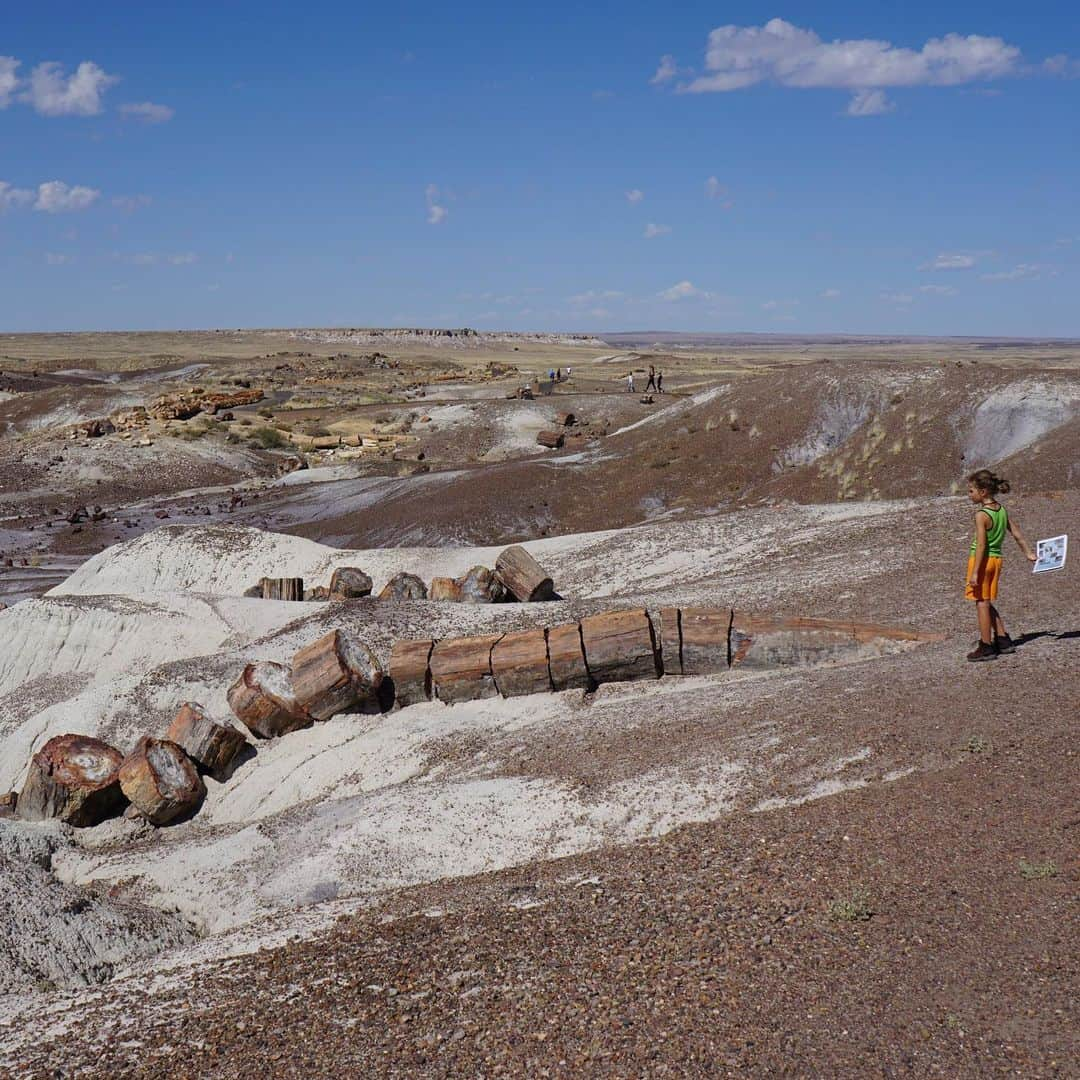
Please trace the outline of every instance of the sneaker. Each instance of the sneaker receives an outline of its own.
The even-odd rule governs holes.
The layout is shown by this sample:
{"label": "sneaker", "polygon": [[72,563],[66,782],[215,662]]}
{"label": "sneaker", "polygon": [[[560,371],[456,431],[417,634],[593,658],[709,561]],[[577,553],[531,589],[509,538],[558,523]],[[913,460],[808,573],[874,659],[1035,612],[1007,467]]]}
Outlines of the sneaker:
{"label": "sneaker", "polygon": [[980,640],[978,646],[971,652],[967,654],[967,660],[973,662],[978,662],[996,659],[997,655],[997,651],[993,645]]}
{"label": "sneaker", "polygon": [[1011,654],[1016,652],[1016,646],[1008,634],[994,637],[994,647],[999,654]]}

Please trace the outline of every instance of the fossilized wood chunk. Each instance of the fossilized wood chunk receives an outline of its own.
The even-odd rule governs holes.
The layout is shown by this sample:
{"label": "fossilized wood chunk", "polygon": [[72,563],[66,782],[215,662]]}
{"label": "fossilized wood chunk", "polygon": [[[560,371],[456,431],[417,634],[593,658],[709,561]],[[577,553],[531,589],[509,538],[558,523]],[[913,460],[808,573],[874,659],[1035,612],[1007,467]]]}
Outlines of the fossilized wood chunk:
{"label": "fossilized wood chunk", "polygon": [[460,590],[462,602],[478,604],[502,603],[506,598],[506,589],[492,570],[482,566],[474,566],[465,574],[458,578],[456,584]]}
{"label": "fossilized wood chunk", "polygon": [[360,598],[370,596],[373,588],[372,579],[360,569],[351,567],[339,567],[333,573],[329,587],[329,599],[336,600]]}
{"label": "fossilized wood chunk", "polygon": [[244,591],[242,595],[246,598],[263,598],[263,585],[261,581],[258,584],[251,586]]}
{"label": "fossilized wood chunk", "polygon": [[573,426],[576,421],[576,417],[574,413],[570,411],[556,413],[556,423],[561,426],[566,427]]}
{"label": "fossilized wood chunk", "polygon": [[263,599],[268,599],[292,601],[302,601],[304,597],[304,589],[303,578],[263,578],[261,582]]}
{"label": "fossilized wood chunk", "polygon": [[550,676],[553,690],[562,691],[570,689],[591,689],[593,685],[588,672],[582,647],[580,626],[577,622],[548,628],[547,637]]}
{"label": "fossilized wood chunk", "polygon": [[297,702],[288,668],[273,661],[257,661],[246,666],[240,676],[227,693],[228,702],[237,718],[256,736],[270,738],[311,726],[313,720]]}
{"label": "fossilized wood chunk", "polygon": [[93,826],[121,811],[124,803],[118,772],[124,757],[119,751],[98,739],[76,734],[67,734],[51,738],[32,758],[26,780],[17,800],[16,811],[22,820],[37,821],[56,818],[76,827]]}
{"label": "fossilized wood chunk", "polygon": [[13,791],[0,795],[0,819],[10,818],[15,816],[17,805],[17,793]]}
{"label": "fossilized wood chunk", "polygon": [[607,612],[587,617],[580,622],[586,662],[591,678],[598,683],[660,677],[661,669],[656,658],[653,630],[647,613],[643,608]]}
{"label": "fossilized wood chunk", "polygon": [[858,655],[860,646],[855,637],[854,624],[848,621],[789,617],[775,617],[746,614],[735,611],[732,618],[730,637],[731,665],[752,669],[785,666],[807,666],[831,663]]}
{"label": "fossilized wood chunk", "polygon": [[389,662],[389,675],[393,682],[396,704],[403,708],[432,698],[430,660],[434,645],[433,639],[420,640],[404,640],[394,643]]}
{"label": "fossilized wood chunk", "polygon": [[206,789],[194,764],[177,743],[143,736],[119,768],[120,786],[131,804],[156,826],[165,825],[184,814],[196,810],[205,797]]}
{"label": "fossilized wood chunk", "polygon": [[443,602],[461,602],[463,598],[461,588],[457,580],[447,577],[433,577],[427,598],[432,601]]}
{"label": "fossilized wood chunk", "polygon": [[332,597],[329,589],[324,586],[316,586],[310,589],[305,589],[304,596],[304,601],[315,602],[324,602],[333,599],[340,599],[340,597]]}
{"label": "fossilized wood chunk", "polygon": [[505,697],[519,696],[551,691],[552,685],[548,661],[547,634],[544,628],[505,634],[493,648],[491,656],[491,667],[498,691]]}
{"label": "fossilized wood chunk", "polygon": [[375,655],[357,636],[344,629],[337,629],[298,651],[292,661],[292,682],[297,701],[307,714],[318,720],[325,720],[342,712],[377,706],[383,671]]}
{"label": "fossilized wood chunk", "polygon": [[378,600],[427,600],[427,590],[423,581],[415,575],[407,573],[399,573],[390,579],[379,594]]}
{"label": "fossilized wood chunk", "polygon": [[651,617],[656,634],[656,643],[664,675],[682,675],[680,612],[675,608],[665,608],[653,613]]}
{"label": "fossilized wood chunk", "polygon": [[167,730],[165,738],[179,745],[196,764],[209,774],[222,781],[228,778],[233,762],[246,743],[243,735],[234,728],[217,723],[209,719],[200,705],[192,701],[183,704]]}
{"label": "fossilized wood chunk", "polygon": [[699,675],[726,672],[729,667],[729,630],[731,622],[731,611],[727,608],[682,608],[681,613],[681,631],[682,673],[686,675]]}
{"label": "fossilized wood chunk", "polygon": [[564,442],[564,434],[562,431],[550,430],[543,430],[538,433],[536,439],[537,443],[547,448],[557,449],[562,447]]}
{"label": "fossilized wood chunk", "polygon": [[548,601],[554,597],[553,582],[540,565],[523,547],[516,545],[505,549],[498,557],[495,570],[496,576],[509,593],[520,602]]}
{"label": "fossilized wood chunk", "polygon": [[496,634],[476,637],[443,640],[435,644],[430,661],[433,690],[438,699],[447,703],[453,703],[496,696],[498,692],[491,670],[491,651],[501,635]]}

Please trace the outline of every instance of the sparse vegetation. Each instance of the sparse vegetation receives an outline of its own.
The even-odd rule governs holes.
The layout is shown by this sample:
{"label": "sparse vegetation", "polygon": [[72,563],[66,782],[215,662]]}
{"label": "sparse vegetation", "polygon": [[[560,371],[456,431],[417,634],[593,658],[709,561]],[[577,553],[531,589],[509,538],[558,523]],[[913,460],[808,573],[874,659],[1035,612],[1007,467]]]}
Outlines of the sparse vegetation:
{"label": "sparse vegetation", "polygon": [[849,896],[834,899],[829,908],[829,914],[833,919],[843,922],[852,922],[867,921],[876,913],[866,888],[858,887]]}
{"label": "sparse vegetation", "polygon": [[988,753],[992,748],[990,741],[984,737],[979,735],[974,735],[970,737],[962,748],[963,751],[974,755]]}
{"label": "sparse vegetation", "polygon": [[1031,862],[1023,858],[1019,861],[1019,872],[1024,879],[1030,881],[1056,877],[1059,869],[1051,859],[1040,862]]}
{"label": "sparse vegetation", "polygon": [[252,442],[262,448],[267,450],[282,449],[287,447],[291,444],[282,433],[275,428],[267,426],[263,426],[253,430],[250,436]]}

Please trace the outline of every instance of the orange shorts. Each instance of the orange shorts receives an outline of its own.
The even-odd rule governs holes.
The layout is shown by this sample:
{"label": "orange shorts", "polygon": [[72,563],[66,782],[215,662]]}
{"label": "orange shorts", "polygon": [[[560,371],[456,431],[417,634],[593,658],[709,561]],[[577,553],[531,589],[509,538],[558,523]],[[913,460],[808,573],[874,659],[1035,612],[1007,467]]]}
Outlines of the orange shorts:
{"label": "orange shorts", "polygon": [[975,556],[970,554],[967,566],[967,575],[965,579],[965,599],[976,601],[992,601],[996,599],[998,594],[998,588],[1002,567],[1002,560],[1000,556],[987,556],[983,570],[976,586],[972,587],[970,581],[975,568]]}

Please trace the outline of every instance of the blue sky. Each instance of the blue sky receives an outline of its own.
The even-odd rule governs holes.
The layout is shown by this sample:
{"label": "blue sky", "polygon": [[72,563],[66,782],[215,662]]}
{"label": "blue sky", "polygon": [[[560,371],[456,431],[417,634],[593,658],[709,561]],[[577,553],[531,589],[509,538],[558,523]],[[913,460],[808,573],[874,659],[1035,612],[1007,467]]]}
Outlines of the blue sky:
{"label": "blue sky", "polygon": [[485,328],[593,330],[642,329],[1080,336],[1080,19],[1074,3],[821,3],[812,15],[759,4],[362,4],[358,3],[26,4],[0,22],[0,331],[319,325],[467,325]]}

